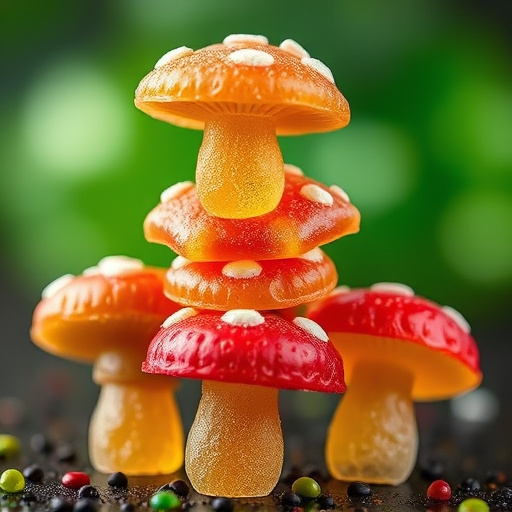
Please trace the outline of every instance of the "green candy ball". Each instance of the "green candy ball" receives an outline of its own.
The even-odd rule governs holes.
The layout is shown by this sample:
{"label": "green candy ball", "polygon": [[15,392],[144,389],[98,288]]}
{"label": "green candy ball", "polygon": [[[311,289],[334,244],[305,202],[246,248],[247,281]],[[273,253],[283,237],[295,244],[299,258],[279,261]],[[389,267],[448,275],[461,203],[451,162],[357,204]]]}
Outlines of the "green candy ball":
{"label": "green candy ball", "polygon": [[321,488],[319,484],[313,479],[309,477],[301,477],[293,482],[292,487],[292,491],[296,494],[304,498],[314,499],[318,497],[321,493]]}
{"label": "green candy ball", "polygon": [[489,512],[489,506],[484,500],[477,498],[470,498],[461,502],[458,508],[458,512]]}
{"label": "green candy ball", "polygon": [[171,492],[161,491],[153,495],[150,499],[150,505],[152,509],[159,510],[168,510],[180,507],[181,503],[180,499],[174,494]]}
{"label": "green candy ball", "polygon": [[11,435],[3,434],[0,437],[0,458],[2,457],[6,459],[14,457],[20,453],[21,449],[21,444],[20,440],[16,437]]}
{"label": "green candy ball", "polygon": [[22,491],[25,487],[25,480],[23,474],[19,471],[15,469],[9,469],[4,471],[0,477],[0,488],[4,491],[9,493],[13,493]]}

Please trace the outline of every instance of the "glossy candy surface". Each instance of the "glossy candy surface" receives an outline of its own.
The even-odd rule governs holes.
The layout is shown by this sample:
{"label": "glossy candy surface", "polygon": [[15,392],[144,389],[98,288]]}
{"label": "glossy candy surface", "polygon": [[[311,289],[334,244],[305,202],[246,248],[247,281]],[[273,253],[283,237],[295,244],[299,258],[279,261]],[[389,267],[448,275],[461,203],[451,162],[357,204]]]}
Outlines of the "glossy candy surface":
{"label": "glossy candy surface", "polygon": [[268,214],[246,219],[224,219],[209,215],[200,204],[195,188],[192,183],[180,187],[150,212],[144,223],[144,232],[148,241],[167,245],[178,254],[192,261],[209,261],[260,260],[298,257],[317,247],[359,230],[360,215],[357,209],[347,200],[346,196],[304,176],[287,172],[284,194],[277,208]]}
{"label": "glossy candy surface", "polygon": [[415,400],[443,399],[476,387],[481,379],[478,350],[474,339],[444,308],[422,297],[368,289],[356,289],[347,291],[335,292],[310,306],[306,315],[324,328],[344,357],[347,381],[350,381],[353,366],[360,358],[377,357],[384,362],[398,362],[413,372],[415,376],[412,393]]}
{"label": "glossy candy surface", "polygon": [[145,348],[162,320],[180,307],[169,300],[163,293],[164,270],[150,267],[139,270],[109,276],[98,272],[74,277],[53,294],[44,298],[37,306],[34,313],[31,334],[33,341],[44,350],[54,354],[90,362],[107,349],[122,348],[132,345]]}
{"label": "glossy candy surface", "polygon": [[[155,118],[184,127],[202,129],[206,120],[211,118],[216,112],[260,115],[273,117],[278,135],[320,132],[342,128],[349,122],[350,114],[348,103],[332,81],[332,77],[319,71],[318,61],[307,56],[301,56],[271,45],[245,41],[212,45],[196,51],[182,52],[181,57],[170,59],[150,72],[140,83],[135,94],[135,106]],[[248,48],[253,51],[238,55],[243,58],[229,57],[234,53]],[[254,50],[269,55],[265,66],[260,53],[254,54]]]}
{"label": "glossy candy surface", "polygon": [[[240,309],[243,315],[248,311],[251,323],[254,317],[259,323],[255,325],[242,321],[235,324],[229,320],[232,312],[202,312],[162,327],[149,346],[146,360],[142,368],[144,372],[210,380],[268,386],[283,389],[297,389],[328,392],[342,392],[346,389],[343,380],[343,363],[333,346],[295,323],[269,313],[259,313]],[[236,310],[233,316],[240,316]]]}
{"label": "glossy candy surface", "polygon": [[156,118],[179,125],[204,129],[204,139],[198,156],[196,179],[199,200],[207,212],[215,216],[234,219],[254,217],[271,212],[278,204],[282,196],[284,184],[283,160],[275,133],[303,133],[333,130],[345,126],[350,118],[348,104],[336,87],[328,68],[314,59],[259,41],[244,41],[230,37],[223,44],[211,46],[195,52],[191,50],[172,54],[160,60],[155,69],[142,80],[136,92],[135,103],[137,107]]}
{"label": "glossy candy surface", "polygon": [[99,398],[89,425],[89,457],[95,469],[107,473],[122,471],[128,474],[153,474],[176,471],[183,463],[183,434],[181,420],[174,396],[171,392],[172,381],[143,374],[140,369],[148,344],[164,319],[179,308],[163,294],[164,270],[144,266],[140,260],[118,256],[105,258],[95,267],[90,268],[80,276],[66,276],[49,285],[44,291],[43,298],[35,310],[31,334],[34,342],[48,352],[74,359],[94,363],[93,381],[102,386]]}
{"label": "glossy candy surface", "polygon": [[171,299],[184,305],[205,309],[226,310],[240,308],[261,310],[284,309],[325,297],[336,285],[337,275],[333,261],[320,249],[314,249],[300,258],[256,261],[246,260],[231,262],[193,262],[178,258],[167,273],[164,288],[166,295]]}

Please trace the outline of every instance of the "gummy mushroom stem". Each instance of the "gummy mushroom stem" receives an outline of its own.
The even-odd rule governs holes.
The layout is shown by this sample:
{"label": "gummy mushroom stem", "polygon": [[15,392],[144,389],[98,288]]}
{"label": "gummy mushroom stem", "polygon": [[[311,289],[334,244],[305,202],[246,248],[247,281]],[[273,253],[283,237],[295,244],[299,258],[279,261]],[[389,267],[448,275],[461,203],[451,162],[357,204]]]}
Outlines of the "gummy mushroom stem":
{"label": "gummy mushroom stem", "polygon": [[365,360],[354,365],[352,378],[349,388],[335,413],[328,432],[326,447],[326,461],[330,473],[339,480],[362,480],[370,483],[398,485],[407,479],[412,471],[416,459],[418,442],[415,416],[411,394],[413,377],[406,369],[383,362]]}
{"label": "gummy mushroom stem", "polygon": [[[203,381],[202,396],[194,422],[189,433],[185,454],[185,465],[188,476],[194,488],[200,493],[208,495],[220,495],[228,497],[248,497],[267,496],[277,484],[282,469],[283,457],[283,441],[278,408],[278,390],[274,388],[240,384],[232,384],[209,381]],[[242,481],[233,477],[229,469],[234,467],[242,468],[247,477]]]}
{"label": "gummy mushroom stem", "polygon": [[204,138],[199,152],[196,173],[197,191],[199,199],[206,211],[215,216],[225,218],[247,218],[265,214],[276,208],[282,196],[284,188],[284,165],[282,155],[277,141],[275,124],[272,118],[254,115],[222,114],[214,117],[205,123]]}
{"label": "gummy mushroom stem", "polygon": [[128,475],[172,474],[182,466],[183,458],[184,436],[178,408],[173,392],[175,385],[170,383],[168,378],[145,374],[140,371],[140,366],[144,356],[139,352],[113,351],[101,355],[94,364],[93,378],[96,383],[102,386],[97,404],[92,415],[89,430],[89,456],[92,464],[99,472],[110,473],[121,470]]}

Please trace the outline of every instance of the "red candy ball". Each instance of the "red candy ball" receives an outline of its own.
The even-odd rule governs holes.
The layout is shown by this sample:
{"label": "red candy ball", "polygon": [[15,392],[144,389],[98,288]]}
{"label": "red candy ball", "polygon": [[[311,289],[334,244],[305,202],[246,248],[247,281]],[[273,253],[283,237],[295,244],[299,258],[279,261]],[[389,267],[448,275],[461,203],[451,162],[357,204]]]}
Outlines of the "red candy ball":
{"label": "red candy ball", "polygon": [[452,494],[450,485],[446,481],[440,480],[436,480],[428,487],[427,492],[427,497],[432,500],[437,501],[446,501],[450,500]]}
{"label": "red candy ball", "polygon": [[63,475],[61,482],[63,486],[68,488],[75,489],[80,489],[82,486],[90,484],[90,477],[86,473],[80,472],[75,472],[71,471],[73,472],[68,472]]}

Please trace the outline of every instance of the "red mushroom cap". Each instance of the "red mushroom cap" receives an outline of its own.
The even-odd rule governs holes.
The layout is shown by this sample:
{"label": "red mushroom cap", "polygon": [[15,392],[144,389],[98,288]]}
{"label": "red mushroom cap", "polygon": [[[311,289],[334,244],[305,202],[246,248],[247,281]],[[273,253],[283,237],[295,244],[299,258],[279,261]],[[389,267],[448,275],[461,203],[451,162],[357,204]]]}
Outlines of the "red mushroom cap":
{"label": "red mushroom cap", "polygon": [[278,388],[339,393],[345,390],[343,366],[342,360],[320,327],[307,319],[301,318],[291,322],[271,313],[259,313],[253,310],[231,310],[226,313],[209,311],[199,313],[191,308],[185,308],[169,318],[151,342],[142,370],[146,372],[206,380],[248,384]]}
{"label": "red mushroom cap", "polygon": [[381,360],[403,365],[411,370],[415,377],[411,396],[418,400],[431,400],[448,398],[476,387],[481,381],[478,349],[475,341],[469,333],[469,327],[463,318],[452,309],[440,306],[424,298],[414,295],[411,289],[394,285],[386,287],[382,284],[370,289],[337,289],[329,296],[308,306],[307,316],[322,326],[329,335],[334,344],[343,355],[347,380],[349,384],[354,364],[362,359]]}

